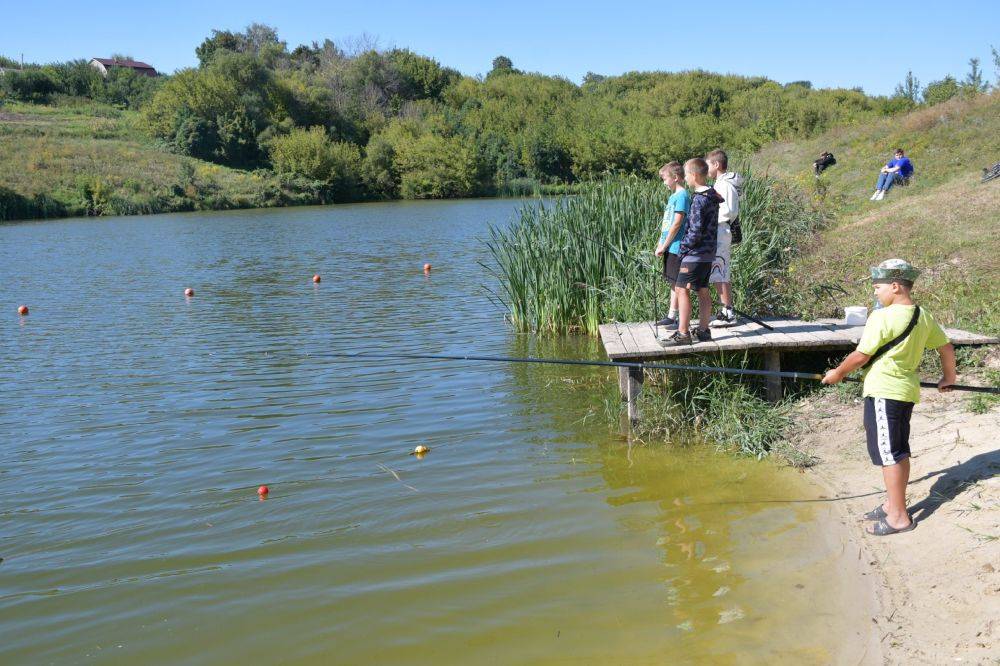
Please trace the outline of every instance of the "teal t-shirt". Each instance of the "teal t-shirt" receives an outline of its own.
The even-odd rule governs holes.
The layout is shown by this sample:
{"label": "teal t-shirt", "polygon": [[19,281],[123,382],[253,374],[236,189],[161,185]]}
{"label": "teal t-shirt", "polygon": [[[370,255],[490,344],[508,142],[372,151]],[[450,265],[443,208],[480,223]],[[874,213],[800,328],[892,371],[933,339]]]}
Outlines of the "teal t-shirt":
{"label": "teal t-shirt", "polygon": [[689,211],[691,197],[687,190],[683,189],[674,193],[670,196],[664,209],[664,213],[661,228],[661,232],[658,244],[662,244],[667,238],[674,219],[675,213],[684,213],[685,216],[679,229],[668,249],[668,253],[680,255],[680,243],[686,231],[687,215]]}

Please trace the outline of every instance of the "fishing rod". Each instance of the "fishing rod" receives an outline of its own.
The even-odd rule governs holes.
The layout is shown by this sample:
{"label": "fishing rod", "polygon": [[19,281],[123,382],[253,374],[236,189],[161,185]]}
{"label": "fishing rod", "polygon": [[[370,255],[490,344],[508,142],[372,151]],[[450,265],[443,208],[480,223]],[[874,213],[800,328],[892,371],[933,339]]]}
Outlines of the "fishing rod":
{"label": "fishing rod", "polygon": [[[603,246],[604,248],[621,257],[632,261],[641,266],[643,270],[651,269],[658,274],[657,269],[651,267],[637,258],[620,251],[601,240],[589,236],[580,232],[571,230],[564,226],[559,225],[561,228],[571,234],[577,235],[596,244]],[[776,330],[766,323],[752,316],[733,307],[732,309],[736,314],[749,320],[770,331]],[[654,300],[655,298],[656,288],[654,282]],[[656,314],[654,311],[654,320]]]}
{"label": "fishing rod", "polygon": [[[349,359],[389,359],[469,361],[584,366],[631,368],[646,370],[664,370],[685,371],[744,376],[774,377],[790,379],[820,381],[824,375],[819,373],[808,373],[789,371],[779,371],[711,366],[702,366],[624,361],[609,361],[497,356],[396,353],[385,354],[377,352],[323,352],[315,355],[328,358]],[[954,384],[948,387],[953,390],[994,394],[1000,394],[1000,388]],[[938,384],[931,382],[920,382],[920,387],[937,388]],[[864,381],[859,378],[845,377],[843,381],[858,383]]]}

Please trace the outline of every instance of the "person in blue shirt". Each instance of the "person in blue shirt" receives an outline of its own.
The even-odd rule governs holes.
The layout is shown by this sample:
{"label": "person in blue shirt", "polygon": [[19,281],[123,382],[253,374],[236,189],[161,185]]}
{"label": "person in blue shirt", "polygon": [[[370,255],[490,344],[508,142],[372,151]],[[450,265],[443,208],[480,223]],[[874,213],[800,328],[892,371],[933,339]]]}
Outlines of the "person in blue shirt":
{"label": "person in blue shirt", "polygon": [[887,163],[881,170],[876,186],[876,189],[870,200],[875,201],[884,199],[885,195],[893,185],[909,180],[912,175],[914,170],[911,162],[909,158],[905,156],[902,148],[897,148],[894,154],[894,158]]}
{"label": "person in blue shirt", "polygon": [[658,173],[671,194],[665,207],[661,225],[661,231],[654,254],[663,258],[663,277],[670,285],[671,290],[669,312],[667,317],[658,321],[657,325],[676,329],[678,322],[678,298],[675,286],[680,266],[680,242],[686,231],[686,223],[685,219],[690,207],[690,194],[686,191],[683,166],[677,160],[662,166]]}

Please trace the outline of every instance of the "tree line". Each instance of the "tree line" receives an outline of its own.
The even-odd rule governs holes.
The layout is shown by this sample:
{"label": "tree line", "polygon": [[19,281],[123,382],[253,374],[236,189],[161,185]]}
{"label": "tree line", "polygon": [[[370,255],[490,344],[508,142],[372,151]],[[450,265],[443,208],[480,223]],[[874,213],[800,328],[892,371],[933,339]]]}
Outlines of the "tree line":
{"label": "tree line", "polygon": [[[750,152],[769,141],[810,136],[834,126],[907,111],[919,104],[943,101],[949,94],[948,84],[937,82],[916,95],[919,83],[910,75],[894,96],[868,96],[860,89],[814,89],[808,80],[781,84],[766,78],[715,74],[707,72],[632,72],[617,76],[587,75],[579,86],[564,78],[520,71],[509,58],[498,55],[487,75],[473,78],[408,49],[344,48],[329,40],[289,48],[273,27],[253,23],[242,32],[214,31],[195,50],[199,65],[157,78],[143,77],[123,68],[113,68],[106,78],[81,60],[27,68],[0,76],[0,96],[43,104],[63,95],[85,97],[137,111],[140,126],[164,148],[185,155],[241,169],[266,169],[322,187],[330,201],[369,199],[461,197],[564,186],[610,173],[650,173],[665,161],[704,153],[717,146]],[[955,95],[968,90],[956,82]],[[0,57],[0,66],[17,65]],[[977,90],[986,88],[979,75]]]}

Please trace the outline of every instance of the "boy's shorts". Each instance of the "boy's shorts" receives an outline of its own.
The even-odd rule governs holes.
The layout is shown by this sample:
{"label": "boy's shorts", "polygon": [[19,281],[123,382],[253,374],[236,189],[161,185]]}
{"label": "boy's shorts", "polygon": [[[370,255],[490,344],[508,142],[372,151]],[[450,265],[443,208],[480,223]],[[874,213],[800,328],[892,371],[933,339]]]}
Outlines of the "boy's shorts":
{"label": "boy's shorts", "polygon": [[866,397],[864,403],[864,421],[868,451],[873,464],[879,466],[893,465],[909,457],[911,452],[909,443],[910,423],[914,403],[883,398]]}
{"label": "boy's shorts", "polygon": [[732,238],[732,233],[728,222],[720,222],[718,226],[716,257],[712,264],[711,274],[709,280],[711,284],[720,283],[727,283],[731,282],[730,270]]}
{"label": "boy's shorts", "polygon": [[712,262],[681,262],[675,286],[683,288],[698,289],[707,288],[709,284],[709,277],[712,266]]}
{"label": "boy's shorts", "polygon": [[672,285],[676,284],[681,262],[679,255],[667,252],[663,256],[663,278]]}

